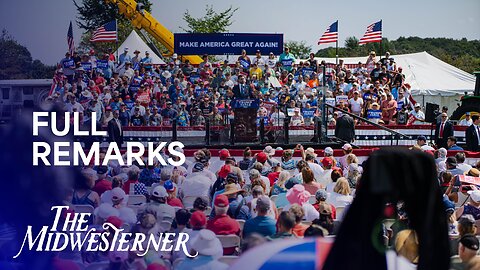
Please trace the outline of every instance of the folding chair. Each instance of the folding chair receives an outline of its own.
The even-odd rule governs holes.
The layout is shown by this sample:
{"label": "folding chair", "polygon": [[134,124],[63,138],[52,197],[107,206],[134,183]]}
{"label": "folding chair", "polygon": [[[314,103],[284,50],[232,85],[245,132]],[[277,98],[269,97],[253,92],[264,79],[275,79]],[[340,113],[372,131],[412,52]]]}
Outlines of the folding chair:
{"label": "folding chair", "polygon": [[142,204],[146,203],[146,197],[143,195],[129,195],[128,197],[128,201],[127,205],[142,205]]}
{"label": "folding chair", "polygon": [[93,214],[94,210],[93,206],[89,205],[72,205],[72,207],[75,213],[88,213]]}
{"label": "folding chair", "polygon": [[236,235],[217,235],[217,237],[220,241],[221,243],[223,248],[227,248],[238,247],[240,246],[240,237]]}
{"label": "folding chair", "polygon": [[245,224],[245,220],[241,219],[236,219],[236,220],[239,224],[241,230],[242,232]]}
{"label": "folding chair", "polygon": [[278,197],[278,195],[272,195],[270,198],[272,202],[276,202],[276,201]]}
{"label": "folding chair", "polygon": [[240,257],[238,256],[223,256],[218,259],[221,262],[226,264],[230,266]]}

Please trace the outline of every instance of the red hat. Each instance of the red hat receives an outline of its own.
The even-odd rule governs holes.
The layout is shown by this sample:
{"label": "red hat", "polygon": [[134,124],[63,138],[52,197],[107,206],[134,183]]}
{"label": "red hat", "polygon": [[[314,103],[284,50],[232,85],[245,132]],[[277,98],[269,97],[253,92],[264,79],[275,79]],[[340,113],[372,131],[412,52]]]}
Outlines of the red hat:
{"label": "red hat", "polygon": [[191,215],[190,220],[190,224],[192,227],[193,228],[200,228],[205,226],[207,222],[206,216],[204,212],[200,211],[196,211]]}
{"label": "red hat", "polygon": [[231,172],[231,168],[230,165],[223,165],[219,171],[218,174],[218,176],[222,178],[226,178],[229,173]]}
{"label": "red hat", "polygon": [[219,158],[223,160],[229,157],[230,157],[230,155],[229,150],[225,149],[223,149],[219,151]]}
{"label": "red hat", "polygon": [[123,221],[119,218],[115,216],[111,216],[106,219],[107,224],[108,223],[111,223],[113,225],[118,229],[119,228],[123,225]]}
{"label": "red hat", "polygon": [[330,157],[327,157],[323,158],[321,162],[324,167],[331,166],[333,165],[333,161]]}
{"label": "red hat", "polygon": [[130,95],[126,95],[125,97],[126,99],[130,99]]}
{"label": "red hat", "polygon": [[221,194],[217,196],[214,201],[214,206],[219,207],[227,207],[229,204],[228,197],[225,195]]}
{"label": "red hat", "polygon": [[109,106],[107,106],[106,109],[106,111],[112,111],[112,108]]}
{"label": "red hat", "polygon": [[262,163],[266,162],[268,158],[266,152],[265,154],[262,150],[262,152],[258,153],[256,157],[256,160],[261,163]]}

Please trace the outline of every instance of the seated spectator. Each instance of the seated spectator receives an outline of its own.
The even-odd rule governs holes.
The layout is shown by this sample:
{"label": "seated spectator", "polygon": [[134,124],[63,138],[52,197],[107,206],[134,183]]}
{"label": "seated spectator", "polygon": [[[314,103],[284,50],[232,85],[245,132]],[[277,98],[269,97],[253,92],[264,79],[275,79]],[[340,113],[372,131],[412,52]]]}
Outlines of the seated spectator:
{"label": "seated spectator", "polygon": [[208,200],[209,198],[209,192],[211,184],[211,180],[203,173],[205,167],[202,163],[196,162],[192,169],[192,173],[186,177],[184,181],[181,185],[179,189],[180,195],[181,198],[190,197],[202,197]]}
{"label": "seated spectator", "polygon": [[75,178],[74,189],[71,202],[74,205],[90,205],[95,208],[99,205],[100,201],[100,197],[96,192],[91,190],[94,187],[96,178],[97,178],[97,174],[94,170],[90,169],[83,169],[80,175]]}
{"label": "seated spectator", "polygon": [[256,209],[257,217],[247,220],[245,223],[243,231],[243,236],[246,237],[253,233],[257,233],[263,236],[271,236],[275,234],[276,228],[276,220],[268,216],[268,213],[271,207],[271,203],[270,199],[266,196],[260,196],[256,202]]}
{"label": "seated spectator", "polygon": [[287,171],[283,171],[279,174],[278,178],[279,179],[275,182],[271,191],[271,195],[277,195],[281,193],[286,193],[287,191],[285,184],[288,179],[290,179],[290,173]]}
{"label": "seated spectator", "polygon": [[[257,185],[253,187],[252,192],[251,192],[253,197],[251,201],[247,203],[249,207],[251,215],[251,219],[257,216],[256,205],[258,198],[265,195],[262,187],[258,185]],[[268,216],[276,220],[277,216],[276,206],[274,202],[271,200],[271,206],[268,212]]]}
{"label": "seated spectator", "polygon": [[178,198],[177,197],[177,189],[176,184],[171,181],[172,180],[168,180],[164,182],[164,185],[163,185],[166,190],[168,194],[167,200],[167,204],[173,207],[176,207],[183,208],[183,206],[182,201]]}
{"label": "seated spectator", "polygon": [[280,239],[291,238],[295,238],[295,236],[293,233],[293,229],[295,225],[295,217],[293,213],[285,211],[283,211],[279,216],[277,226],[278,224],[278,228],[277,233],[272,236],[269,237],[269,239]]}
{"label": "seated spectator", "polygon": [[329,198],[327,198],[327,202],[332,204],[337,208],[340,206],[344,207],[348,205],[353,201],[353,197],[349,194],[351,193],[350,187],[348,183],[348,180],[342,177],[337,180],[337,181],[335,186],[333,190],[330,194]]}
{"label": "seated spectator", "polygon": [[192,244],[191,246],[193,251],[198,253],[197,257],[191,260],[187,259],[183,260],[176,268],[176,270],[198,270],[202,269],[221,270],[228,269],[228,265],[220,262],[218,260],[222,255],[222,244],[211,230],[201,230],[196,238],[192,240]]}
{"label": "seated spectator", "polygon": [[106,191],[112,189],[112,183],[108,180],[106,178],[108,170],[108,166],[97,166],[96,170],[97,172],[97,179],[93,188],[91,189],[94,191],[100,196]]}
{"label": "seated spectator", "polygon": [[468,173],[472,167],[471,165],[465,163],[465,153],[463,152],[458,152],[460,153],[456,153],[455,157],[457,161],[457,168],[461,170],[465,173]]}
{"label": "seated spectator", "polygon": [[133,166],[128,172],[127,175],[128,175],[128,179],[123,185],[123,189],[127,195],[130,194],[131,189],[131,185],[133,185],[132,194],[136,194],[147,195],[147,190],[144,183],[140,183],[138,180],[139,176],[139,172],[138,167]]}
{"label": "seated spectator", "polygon": [[304,186],[305,190],[309,192],[310,194],[314,194],[321,188],[322,188],[321,184],[320,184],[315,181],[313,171],[308,167],[302,169],[302,178],[304,183],[302,185]]}
{"label": "seated spectator", "polygon": [[471,190],[473,191],[468,191],[469,197],[469,202],[468,202],[456,210],[456,215],[457,219],[461,217],[463,215],[472,215],[475,220],[479,220],[480,218],[480,190]]}
{"label": "seated spectator", "polygon": [[314,224],[313,223],[305,230],[304,237],[323,237],[329,234],[326,232],[324,228],[323,229],[320,225]]}
{"label": "seated spectator", "polygon": [[305,231],[309,226],[302,224],[302,220],[303,220],[305,215],[302,207],[297,204],[293,204],[289,210],[290,214],[291,212],[295,217],[295,225],[292,230],[292,232],[295,236],[299,237],[303,237]]}
{"label": "seated spectator", "polygon": [[[229,201],[226,195],[218,195],[215,199],[214,203],[215,215],[212,219],[208,220],[207,225],[207,229],[213,231],[217,235],[226,235],[233,234],[240,235],[240,230],[239,223],[234,219],[227,215],[227,212],[229,208]],[[235,251],[235,247],[231,248],[225,248],[223,254],[226,255],[232,255]]]}
{"label": "seated spectator", "polygon": [[328,157],[324,157],[321,162],[322,165],[324,170],[320,178],[316,180],[323,186],[326,187],[333,182],[332,181],[331,175],[333,170],[332,170],[335,159],[333,157],[327,156]]}
{"label": "seated spectator", "polygon": [[244,190],[239,189],[236,184],[229,184],[225,186],[225,189],[222,194],[228,197],[229,203],[228,215],[235,219],[241,219],[246,220],[250,219],[250,212],[246,202],[244,198],[239,194],[244,192]]}
{"label": "seated spectator", "polygon": [[476,235],[477,231],[476,224],[476,222],[472,215],[462,215],[458,220],[457,224],[458,238],[451,239],[450,242],[450,252],[452,256],[454,255],[458,255],[458,244],[459,244],[458,240],[464,236],[469,234]]}
{"label": "seated spectator", "polygon": [[331,181],[325,188],[326,191],[329,192],[333,192],[333,190],[337,183],[338,179],[342,177],[343,175],[343,173],[341,169],[339,168],[335,168],[331,173]]}
{"label": "seated spectator", "polygon": [[310,197],[310,193],[307,191],[305,189],[302,185],[297,184],[287,191],[286,197],[290,204],[290,205],[285,206],[283,209],[284,211],[288,211],[290,207],[294,204],[298,204],[299,205],[304,209],[305,217],[306,221],[312,221],[320,216],[317,210],[308,202]]}
{"label": "seated spectator", "polygon": [[[313,204],[312,204],[317,211],[319,210],[321,205],[324,204],[328,204],[326,201],[328,197],[328,193],[324,190],[320,189],[315,193],[316,202]],[[336,208],[331,204],[329,204],[331,208],[332,212],[332,219],[336,219]]]}
{"label": "seated spectator", "polygon": [[462,261],[462,264],[466,265],[467,264],[474,258],[478,256],[479,245],[479,241],[477,237],[476,236],[471,234],[467,234],[460,238],[459,242],[458,251],[459,256]]}

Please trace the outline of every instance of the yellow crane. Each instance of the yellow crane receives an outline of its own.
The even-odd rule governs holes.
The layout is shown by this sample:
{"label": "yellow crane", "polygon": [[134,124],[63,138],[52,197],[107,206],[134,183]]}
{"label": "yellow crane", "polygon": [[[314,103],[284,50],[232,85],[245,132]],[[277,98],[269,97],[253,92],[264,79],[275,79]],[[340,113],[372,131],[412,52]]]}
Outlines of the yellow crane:
{"label": "yellow crane", "polygon": [[[148,12],[144,10],[137,9],[137,2],[133,0],[103,0],[107,3],[117,5],[119,12],[131,21],[132,25],[138,29],[143,29],[145,30],[168,49],[170,53],[174,53],[174,35],[165,27],[159,22]],[[183,56],[184,59],[188,59],[191,64],[200,64],[203,60],[199,56],[195,55],[189,55],[187,56]]]}

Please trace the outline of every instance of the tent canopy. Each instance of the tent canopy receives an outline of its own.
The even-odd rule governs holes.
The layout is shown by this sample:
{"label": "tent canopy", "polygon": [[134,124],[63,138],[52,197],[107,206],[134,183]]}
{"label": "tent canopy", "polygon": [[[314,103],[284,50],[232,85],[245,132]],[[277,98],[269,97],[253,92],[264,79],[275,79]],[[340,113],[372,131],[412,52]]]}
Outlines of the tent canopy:
{"label": "tent canopy", "polygon": [[141,38],[136,32],[134,29],[127,38],[119,47],[115,53],[116,56],[117,53],[119,54],[123,53],[125,48],[129,48],[129,54],[131,54],[132,55],[135,50],[139,50],[140,52],[140,57],[145,57],[145,52],[149,50],[150,56],[152,59],[152,64],[159,64],[161,65],[166,63],[157,55],[150,48]]}
{"label": "tent canopy", "polygon": [[[407,81],[411,86],[412,95],[416,95],[435,96],[433,95],[447,96],[462,95],[466,92],[473,92],[475,85],[475,76],[466,72],[438,59],[424,51],[425,52],[390,56],[395,59],[397,66],[403,68],[402,72],[405,76]],[[368,57],[340,57],[344,60],[344,64],[357,64],[360,62],[365,63]],[[328,63],[335,63],[335,58],[322,58],[316,57],[317,61],[325,60]],[[377,55],[377,61],[380,59]]]}

